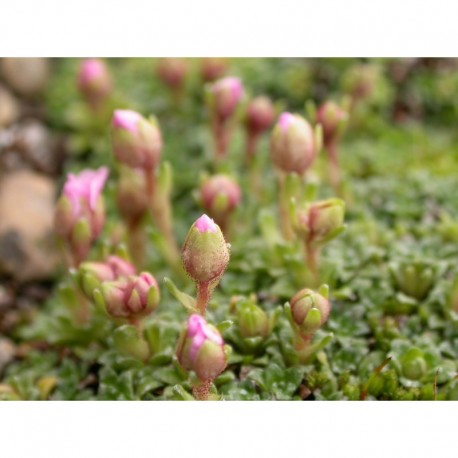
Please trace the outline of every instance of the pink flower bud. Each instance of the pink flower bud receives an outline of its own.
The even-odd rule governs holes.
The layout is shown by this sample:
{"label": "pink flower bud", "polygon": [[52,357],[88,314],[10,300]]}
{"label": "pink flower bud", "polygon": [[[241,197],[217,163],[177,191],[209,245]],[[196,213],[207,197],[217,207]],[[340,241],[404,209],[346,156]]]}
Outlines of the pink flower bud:
{"label": "pink flower bud", "polygon": [[86,59],[81,63],[78,75],[78,86],[85,99],[93,106],[96,107],[108,97],[112,90],[112,81],[108,70],[104,62],[98,59]]}
{"label": "pink flower bud", "polygon": [[222,337],[218,330],[213,326],[208,324],[204,318],[196,314],[194,314],[189,317],[187,324],[187,328],[182,334],[178,343],[176,355],[180,364],[187,371],[193,370],[201,381],[212,380],[224,371],[227,365],[227,358]]}
{"label": "pink flower bud", "polygon": [[212,82],[221,77],[226,71],[228,66],[227,59],[221,58],[206,58],[202,59],[201,66],[201,75],[202,79],[206,82]]}
{"label": "pink flower bud", "polygon": [[269,98],[264,96],[259,96],[252,100],[248,105],[246,112],[246,125],[248,132],[252,135],[259,135],[269,128],[270,128],[274,121],[275,117],[275,110]]}
{"label": "pink flower bud", "polygon": [[210,108],[214,116],[222,123],[233,115],[244,94],[243,87],[240,78],[226,77],[215,82],[210,88],[209,94]]}
{"label": "pink flower bud", "polygon": [[197,283],[204,283],[217,282],[224,272],[229,262],[229,251],[223,235],[218,225],[206,215],[202,215],[191,227],[184,242],[182,249],[182,259],[184,267],[189,276]]}
{"label": "pink flower bud", "polygon": [[312,334],[323,325],[328,320],[331,309],[331,304],[324,296],[309,289],[303,289],[296,294],[291,300],[290,302],[292,318],[303,334]]}
{"label": "pink flower bud", "polygon": [[83,262],[79,267],[79,272],[82,288],[86,295],[91,298],[94,290],[99,287],[101,283],[108,281],[113,281],[123,277],[136,274],[134,266],[125,260],[117,256],[109,256],[105,262]]}
{"label": "pink flower bud", "polygon": [[335,102],[329,101],[322,104],[317,111],[317,122],[322,125],[323,131],[323,138],[325,146],[328,147],[338,139],[340,133],[339,130],[343,122],[345,122],[348,117],[348,113],[340,107]]}
{"label": "pink flower bud", "polygon": [[339,199],[330,199],[322,201],[316,202],[310,204],[304,209],[297,210],[297,222],[295,229],[298,234],[314,244],[318,244],[327,240],[337,229],[342,228],[344,222],[345,208],[345,202]]}
{"label": "pink flower bud", "polygon": [[281,170],[287,173],[295,173],[302,175],[312,163],[317,153],[315,142],[314,133],[310,125],[305,119],[300,116],[285,112],[281,114],[271,136],[271,142],[270,146],[272,159],[275,165]]}
{"label": "pink flower bud", "polygon": [[62,195],[57,204],[55,215],[55,229],[57,234],[61,236],[70,247],[75,259],[78,264],[85,259],[91,245],[101,233],[105,220],[105,214],[104,203],[101,194],[109,173],[105,166],[97,170],[85,170],[77,175],[68,174]]}
{"label": "pink flower bud", "polygon": [[186,60],[177,58],[164,58],[159,60],[159,62],[156,68],[156,72],[158,76],[162,81],[165,84],[172,89],[179,89],[183,84],[186,77],[187,69],[187,64]]}
{"label": "pink flower bud", "polygon": [[115,281],[102,283],[101,290],[107,313],[115,318],[123,318],[131,320],[136,320],[152,313],[157,307],[159,300],[159,289],[155,278],[146,271],[137,276],[131,275],[127,277],[123,277]]}
{"label": "pink flower bud", "polygon": [[233,211],[241,201],[241,191],[238,184],[228,176],[224,175],[215,175],[202,183],[200,190],[202,205],[207,212],[221,224],[220,221],[225,216]]}
{"label": "pink flower bud", "polygon": [[115,156],[122,163],[133,168],[154,169],[159,162],[162,146],[162,136],[156,122],[152,120],[147,120],[138,113],[131,110],[115,110],[112,121],[112,143]]}

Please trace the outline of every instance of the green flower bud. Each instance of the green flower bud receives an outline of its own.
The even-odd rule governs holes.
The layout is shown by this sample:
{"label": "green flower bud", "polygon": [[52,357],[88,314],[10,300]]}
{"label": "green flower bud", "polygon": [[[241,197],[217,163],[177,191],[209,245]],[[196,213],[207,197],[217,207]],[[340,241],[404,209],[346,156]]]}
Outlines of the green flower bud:
{"label": "green flower bud", "polygon": [[184,242],[182,250],[182,259],[184,267],[189,276],[197,283],[208,283],[217,281],[223,274],[229,262],[229,250],[219,226],[211,219],[206,215],[202,215],[191,227]]}
{"label": "green flower bud", "polygon": [[267,337],[270,332],[270,326],[268,317],[265,311],[251,301],[246,301],[239,305],[237,311],[240,334],[245,338],[260,337]]}
{"label": "green flower bud", "polygon": [[402,375],[408,379],[416,381],[422,378],[426,374],[427,370],[427,364],[424,358],[423,352],[417,348],[411,348],[401,357],[401,361]]}

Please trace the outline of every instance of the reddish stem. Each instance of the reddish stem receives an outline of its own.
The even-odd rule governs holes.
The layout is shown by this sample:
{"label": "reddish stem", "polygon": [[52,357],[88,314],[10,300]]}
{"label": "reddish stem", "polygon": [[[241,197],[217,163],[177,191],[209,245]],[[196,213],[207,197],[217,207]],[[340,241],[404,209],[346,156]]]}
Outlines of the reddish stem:
{"label": "reddish stem", "polygon": [[208,380],[200,381],[197,385],[193,387],[192,391],[193,395],[197,401],[198,400],[203,401],[208,400],[208,397],[212,382],[211,378],[210,380]]}

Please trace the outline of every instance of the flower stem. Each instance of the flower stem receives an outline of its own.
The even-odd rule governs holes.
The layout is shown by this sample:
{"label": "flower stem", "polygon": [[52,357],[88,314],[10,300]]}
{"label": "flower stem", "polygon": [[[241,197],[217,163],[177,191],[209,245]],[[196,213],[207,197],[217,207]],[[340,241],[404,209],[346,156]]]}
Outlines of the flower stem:
{"label": "flower stem", "polygon": [[199,312],[203,316],[205,316],[206,309],[209,301],[211,297],[212,289],[210,282],[201,282],[197,284],[197,299],[196,306]]}
{"label": "flower stem", "polygon": [[308,273],[310,274],[310,278],[307,279],[307,283],[311,282],[311,286],[317,286],[319,283],[318,258],[319,253],[319,249],[312,244],[310,240],[306,240],[304,245],[305,257],[305,262],[308,267]]}
{"label": "flower stem", "polygon": [[329,171],[331,183],[337,195],[341,195],[341,185],[340,168],[338,158],[337,142],[333,142],[328,146],[329,166]]}
{"label": "flower stem", "polygon": [[287,177],[281,174],[278,181],[279,185],[279,208],[281,229],[285,240],[288,241],[292,240],[294,236],[294,232],[289,216],[288,205],[289,207],[288,195],[285,182]]}
{"label": "flower stem", "polygon": [[208,400],[208,397],[212,382],[211,378],[208,380],[200,381],[198,384],[193,387],[192,392],[195,399],[201,401]]}

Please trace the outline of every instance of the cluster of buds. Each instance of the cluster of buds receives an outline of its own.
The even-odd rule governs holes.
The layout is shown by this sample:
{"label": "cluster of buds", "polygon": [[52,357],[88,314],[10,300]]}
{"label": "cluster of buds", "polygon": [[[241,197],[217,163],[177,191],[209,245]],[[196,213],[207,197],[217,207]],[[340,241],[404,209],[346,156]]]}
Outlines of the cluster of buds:
{"label": "cluster of buds", "polygon": [[290,310],[290,320],[294,334],[294,342],[295,348],[301,360],[306,360],[310,355],[310,344],[316,331],[325,324],[329,317],[331,309],[331,305],[328,296],[328,289],[326,285],[323,285],[318,292],[308,289],[303,289],[294,295],[289,304]]}
{"label": "cluster of buds", "polygon": [[187,64],[186,60],[178,58],[161,58],[156,67],[156,73],[160,80],[175,93],[177,94],[181,92],[186,78],[187,70]]}
{"label": "cluster of buds", "polygon": [[182,260],[185,271],[196,284],[197,288],[197,308],[202,315],[204,315],[213,290],[218,284],[222,276],[228,265],[230,256],[229,250],[220,227],[210,218],[205,214],[198,218],[191,227],[187,235],[182,248]]}
{"label": "cluster of buds", "polygon": [[127,321],[133,324],[137,324],[139,320],[151,314],[156,308],[159,302],[160,295],[158,285],[155,279],[150,273],[143,272],[138,275],[130,275],[119,278],[113,281],[106,281],[101,284],[99,296],[106,311],[110,317]]}
{"label": "cluster of buds", "polygon": [[280,116],[278,121],[272,132],[270,146],[272,161],[278,169],[286,173],[295,173],[302,176],[311,165],[315,158],[321,147],[321,138],[319,129],[313,130],[311,126],[302,116],[284,112]]}
{"label": "cluster of buds", "polygon": [[240,79],[232,77],[227,77],[216,81],[207,88],[207,103],[210,115],[212,125],[212,129],[217,157],[221,158],[226,155],[231,136],[232,127],[230,123],[243,97],[244,93],[243,87]]}
{"label": "cluster of buds", "polygon": [[339,199],[331,199],[310,203],[302,207],[295,208],[293,211],[293,227],[299,238],[303,241],[305,249],[306,261],[313,276],[317,279],[317,255],[320,248],[326,243],[339,235],[344,229],[345,202]]}
{"label": "cluster of buds", "polygon": [[81,287],[86,295],[92,299],[94,290],[100,287],[102,282],[117,280],[121,278],[135,274],[135,267],[130,263],[124,259],[118,256],[112,255],[107,258],[104,262],[83,262],[79,267],[79,275]]}
{"label": "cluster of buds", "polygon": [[205,210],[216,222],[221,228],[223,233],[227,234],[229,218],[240,202],[241,198],[241,190],[238,184],[233,179],[226,175],[219,174],[203,180],[200,189],[200,200],[202,205]]}
{"label": "cluster of buds", "polygon": [[202,58],[200,71],[202,80],[205,82],[212,82],[219,78],[223,76],[227,70],[228,64],[227,59],[223,58],[207,58],[203,59]]}
{"label": "cluster of buds", "polygon": [[223,372],[227,365],[228,359],[228,352],[221,335],[215,327],[207,323],[203,317],[194,313],[188,319],[186,328],[182,333],[178,343],[176,352],[177,358],[180,364],[185,370],[194,371],[200,382],[194,387],[193,392],[196,399],[200,400],[204,400],[208,398],[208,394],[212,381]]}
{"label": "cluster of buds", "polygon": [[69,174],[61,196],[57,204],[55,214],[55,231],[61,238],[65,244],[71,259],[70,264],[75,267],[85,260],[91,247],[102,231],[105,220],[105,211],[104,202],[101,194],[109,172],[105,166],[97,170],[85,170],[77,175]]}
{"label": "cluster of buds", "polygon": [[87,59],[81,62],[77,80],[79,89],[84,98],[92,109],[96,111],[102,107],[109,97],[112,91],[112,80],[106,64],[102,60],[96,59]]}
{"label": "cluster of buds", "polygon": [[159,162],[162,148],[162,138],[160,130],[155,119],[146,119],[137,112],[130,110],[115,110],[112,121],[112,139],[113,149],[115,156],[119,162],[133,168],[148,170],[154,170],[157,166]]}

